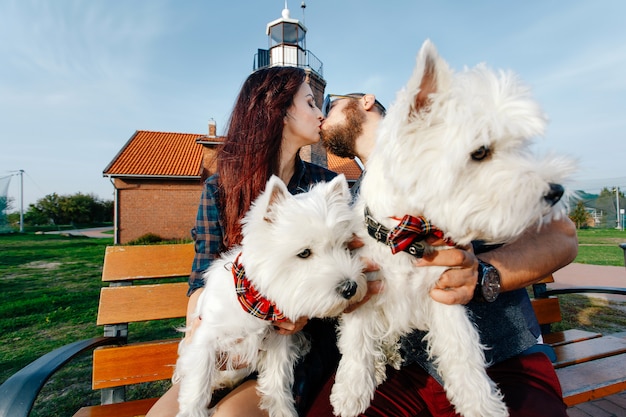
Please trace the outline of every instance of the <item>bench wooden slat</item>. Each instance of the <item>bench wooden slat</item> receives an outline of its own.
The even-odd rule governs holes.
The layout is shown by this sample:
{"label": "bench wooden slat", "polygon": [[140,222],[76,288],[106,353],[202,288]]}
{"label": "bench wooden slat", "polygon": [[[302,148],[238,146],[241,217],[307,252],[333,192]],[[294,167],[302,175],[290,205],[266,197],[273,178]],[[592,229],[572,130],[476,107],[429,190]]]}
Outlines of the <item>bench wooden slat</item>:
{"label": "bench wooden slat", "polygon": [[539,299],[532,299],[532,306],[535,312],[535,314],[540,325],[550,324],[561,321],[562,319],[560,307],[558,299],[555,297],[549,297],[551,298]]}
{"label": "bench wooden slat", "polygon": [[97,324],[102,325],[181,317],[185,317],[188,299],[186,295],[188,288],[188,282],[162,284],[114,287],[103,287],[101,291],[98,313]]}
{"label": "bench wooden slat", "polygon": [[[626,340],[610,336],[603,337],[586,340],[580,342],[562,345],[554,347],[557,360],[554,364],[555,368],[559,368],[589,361],[626,352]],[[626,362],[623,366],[624,371],[626,374]]]}
{"label": "bench wooden slat", "polygon": [[578,342],[595,338],[601,337],[603,335],[600,333],[587,331],[579,329],[567,329],[569,330],[555,332],[543,335],[543,339],[544,343],[548,344],[554,347],[566,344]]}
{"label": "bench wooden slat", "polygon": [[563,390],[564,398],[565,403],[569,406],[578,404],[617,393],[626,390],[626,372],[625,368],[626,360],[626,354],[619,354],[621,355],[612,356],[562,368],[556,370],[558,376]]}
{"label": "bench wooden slat", "polygon": [[152,342],[116,347],[102,348],[94,351],[93,360],[93,376],[92,385],[94,389],[110,388],[125,385],[162,380],[171,378],[177,358],[177,352],[179,340],[166,340],[168,341]]}
{"label": "bench wooden slat", "polygon": [[159,278],[188,276],[190,272],[194,255],[194,246],[191,242],[187,244],[149,245],[127,246],[110,246],[106,248],[102,277],[103,282]]}
{"label": "bench wooden slat", "polygon": [[153,398],[149,399],[145,399],[125,402],[121,403],[81,408],[73,417],[109,417],[113,416],[118,417],[144,417],[147,412],[158,399],[159,398]]}

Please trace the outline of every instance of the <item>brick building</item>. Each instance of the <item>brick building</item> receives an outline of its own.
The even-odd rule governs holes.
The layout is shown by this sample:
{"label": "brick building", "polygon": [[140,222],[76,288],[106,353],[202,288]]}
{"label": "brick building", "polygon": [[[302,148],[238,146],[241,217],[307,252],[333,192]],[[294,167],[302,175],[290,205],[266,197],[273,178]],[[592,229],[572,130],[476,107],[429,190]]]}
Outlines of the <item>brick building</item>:
{"label": "brick building", "polygon": [[211,170],[210,161],[220,138],[216,138],[212,145],[208,142],[200,143],[201,134],[194,134],[140,131],[136,131],[104,170],[103,175],[110,178],[114,186],[114,211],[115,243],[123,244],[149,233],[153,233],[167,239],[176,238],[182,239],[191,237],[189,232],[193,225],[198,205],[202,178]]}

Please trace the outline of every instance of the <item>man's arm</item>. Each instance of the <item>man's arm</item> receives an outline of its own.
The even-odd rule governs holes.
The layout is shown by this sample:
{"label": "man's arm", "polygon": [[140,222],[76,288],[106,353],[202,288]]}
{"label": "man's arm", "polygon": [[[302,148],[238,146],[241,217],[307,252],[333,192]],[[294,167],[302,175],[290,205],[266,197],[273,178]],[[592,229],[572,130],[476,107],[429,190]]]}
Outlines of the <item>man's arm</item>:
{"label": "man's arm", "polygon": [[[544,224],[541,228],[531,227],[516,241],[479,255],[480,259],[491,264],[498,269],[501,277],[501,291],[510,291],[528,286],[568,264],[577,256],[578,245],[575,226],[568,218]],[[454,248],[449,250],[436,251],[416,262],[416,266],[447,266],[451,268],[444,272],[431,293],[431,297],[437,301],[447,304],[466,304],[473,298],[478,276],[477,268],[478,260],[471,249]]]}
{"label": "man's arm", "polygon": [[575,225],[568,217],[560,220],[545,224],[539,229],[535,227],[530,228],[517,240],[494,250],[477,255],[484,261],[493,265],[499,271],[501,278],[501,291],[508,291],[523,288],[532,284],[570,263],[575,259],[578,251],[578,244]]}

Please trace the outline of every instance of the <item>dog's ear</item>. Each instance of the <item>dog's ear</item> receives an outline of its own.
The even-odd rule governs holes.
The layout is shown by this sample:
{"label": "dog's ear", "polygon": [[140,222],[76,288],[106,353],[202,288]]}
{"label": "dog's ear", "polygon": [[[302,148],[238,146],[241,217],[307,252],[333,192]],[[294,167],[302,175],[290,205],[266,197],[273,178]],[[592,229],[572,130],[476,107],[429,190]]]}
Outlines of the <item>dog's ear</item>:
{"label": "dog's ear", "polygon": [[446,62],[440,58],[436,49],[430,40],[426,40],[422,46],[418,55],[416,67],[414,72],[407,86],[410,92],[415,92],[410,108],[410,113],[416,113],[429,106],[430,102],[429,96],[434,93],[441,90],[442,83],[446,81],[450,75],[450,70]]}
{"label": "dog's ear", "polygon": [[424,70],[421,81],[419,91],[415,96],[413,108],[418,111],[423,108],[427,107],[429,100],[429,95],[437,91],[435,60],[430,56],[425,56]]}
{"label": "dog's ear", "polygon": [[351,196],[349,188],[344,174],[340,174],[333,178],[329,184],[330,186],[329,190],[328,195],[337,195],[341,198],[349,202],[351,200]]}
{"label": "dog's ear", "polygon": [[273,175],[268,181],[264,192],[267,196],[267,204],[265,208],[264,221],[271,223],[276,219],[276,205],[283,201],[285,198],[289,198],[291,196],[284,182],[276,175]]}

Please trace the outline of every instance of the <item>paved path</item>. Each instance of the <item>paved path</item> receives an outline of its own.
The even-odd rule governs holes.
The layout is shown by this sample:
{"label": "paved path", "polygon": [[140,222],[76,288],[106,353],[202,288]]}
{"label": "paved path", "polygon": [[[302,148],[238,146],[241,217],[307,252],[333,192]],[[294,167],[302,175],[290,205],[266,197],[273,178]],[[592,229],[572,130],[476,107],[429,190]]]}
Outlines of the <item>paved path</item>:
{"label": "paved path", "polygon": [[[557,289],[580,286],[602,286],[626,288],[626,268],[622,266],[602,266],[573,263],[554,273],[555,283],[549,285],[549,288]],[[622,301],[626,302],[626,296],[616,295],[592,294],[587,295],[616,301]]]}
{"label": "paved path", "polygon": [[80,229],[57,231],[44,232],[47,234],[66,234],[76,236],[85,236],[95,238],[113,238],[113,234],[104,232],[109,232],[113,230],[113,227],[97,227],[99,228]]}

